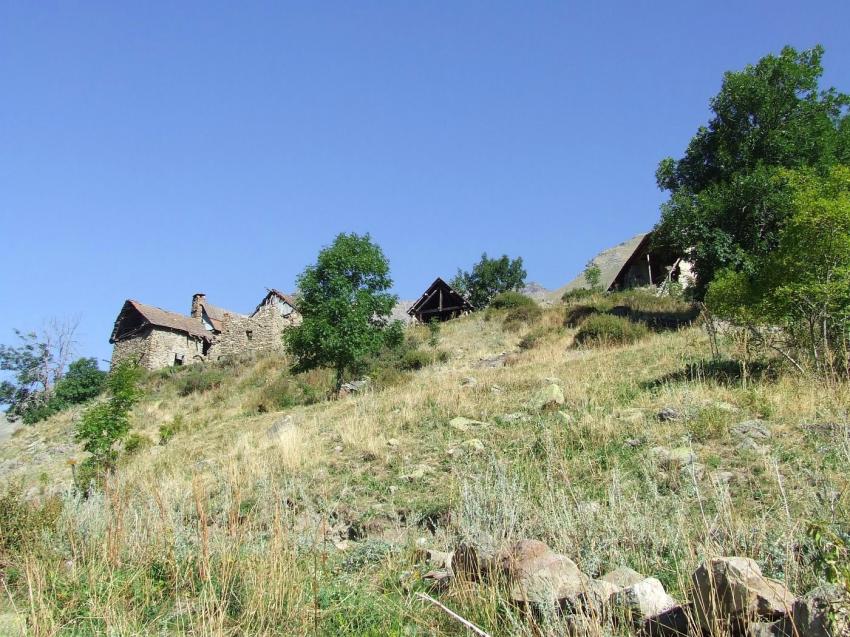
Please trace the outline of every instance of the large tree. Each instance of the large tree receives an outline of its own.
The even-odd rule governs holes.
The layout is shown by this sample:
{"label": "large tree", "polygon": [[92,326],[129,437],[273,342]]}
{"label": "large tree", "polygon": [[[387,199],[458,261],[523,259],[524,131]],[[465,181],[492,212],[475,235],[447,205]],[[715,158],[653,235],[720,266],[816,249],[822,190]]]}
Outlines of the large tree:
{"label": "large tree", "polygon": [[847,113],[850,97],[831,88],[820,90],[822,46],[804,52],[786,46],[778,56],[769,55],[742,71],[726,73],[719,93],[710,102],[713,118],[696,132],[682,159],[666,158],[660,162],[656,175],[659,187],[670,192],[670,198],[662,207],[662,215],[655,239],[680,251],[691,251],[701,292],[720,268],[746,272],[752,270],[754,260],[777,247],[782,226],[793,210],[791,191],[781,180],[782,169],[813,169],[823,174],[835,163],[850,163],[850,120]]}
{"label": "large tree", "polygon": [[452,287],[464,294],[474,307],[480,309],[486,307],[497,294],[509,291],[516,291],[523,287],[527,274],[523,266],[523,258],[510,259],[507,255],[503,255],[499,258],[489,258],[485,252],[479,262],[474,265],[471,272],[459,270],[456,276],[452,281]]}
{"label": "large tree", "polygon": [[388,291],[392,285],[388,262],[381,248],[372,241],[369,235],[362,236],[353,234],[339,234],[331,245],[321,250],[316,263],[307,267],[298,279],[299,295],[299,311],[303,318],[301,325],[285,331],[285,340],[290,351],[297,359],[295,371],[304,371],[320,367],[330,367],[336,372],[336,387],[338,391],[346,375],[359,370],[364,360],[377,352],[384,346],[400,340],[400,326],[388,320],[398,298]]}

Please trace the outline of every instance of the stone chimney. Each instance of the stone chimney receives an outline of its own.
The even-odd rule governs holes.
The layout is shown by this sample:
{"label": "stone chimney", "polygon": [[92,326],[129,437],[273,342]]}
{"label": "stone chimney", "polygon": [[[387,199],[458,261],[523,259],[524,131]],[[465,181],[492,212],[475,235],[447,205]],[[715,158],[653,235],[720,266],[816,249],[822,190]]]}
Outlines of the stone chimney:
{"label": "stone chimney", "polygon": [[205,301],[206,297],[204,293],[195,293],[192,298],[191,311],[191,317],[193,318],[202,319],[202,306]]}

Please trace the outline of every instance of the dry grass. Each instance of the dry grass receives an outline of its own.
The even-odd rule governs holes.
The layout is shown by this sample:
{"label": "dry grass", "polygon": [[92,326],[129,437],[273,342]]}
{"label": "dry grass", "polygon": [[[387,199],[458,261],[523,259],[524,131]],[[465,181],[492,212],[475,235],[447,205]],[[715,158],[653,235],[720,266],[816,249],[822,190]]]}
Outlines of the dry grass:
{"label": "dry grass", "polygon": [[[180,431],[164,445],[153,445],[126,459],[106,492],[83,501],[64,493],[71,477],[64,460],[79,453],[67,443],[75,415],[61,415],[15,437],[1,450],[0,462],[26,452],[37,442],[53,452],[5,471],[31,488],[30,496],[62,492],[65,504],[58,527],[48,530],[40,547],[19,556],[7,575],[8,601],[33,635],[110,634],[262,635],[335,634],[464,634],[448,617],[411,594],[422,587],[412,555],[417,540],[445,549],[461,538],[497,546],[519,537],[535,537],[571,557],[591,576],[623,564],[659,578],[676,597],[686,596],[690,571],[707,555],[738,554],[754,557],[768,572],[801,593],[819,580],[806,551],[805,521],[817,518],[847,524],[850,391],[785,374],[761,379],[746,390],[708,363],[708,343],[698,328],[652,335],[630,347],[572,348],[573,330],[562,328],[563,310],[557,307],[518,331],[505,330],[498,313],[474,315],[443,325],[439,347],[451,356],[384,390],[273,413],[255,413],[256,398],[284,361],[268,357],[228,371],[221,386],[182,397],[170,379],[151,381],[155,389],[134,412],[134,427],[157,442],[161,425],[182,418]],[[506,604],[500,590],[457,583],[440,600],[493,634],[533,634],[536,629]],[[650,448],[691,446],[702,471],[668,471],[656,466]],[[761,450],[743,448],[730,427],[754,416],[769,420],[774,434]],[[556,378],[567,400],[561,413],[534,410],[535,394]],[[457,414],[487,423],[460,432],[447,424]],[[481,368],[479,360],[508,351],[505,367]],[[527,331],[542,328],[542,335],[529,350],[516,347]],[[661,422],[654,415],[664,406],[674,407],[683,418]],[[286,414],[295,423],[269,436],[269,428]],[[486,449],[478,454],[463,444],[474,438]]]}

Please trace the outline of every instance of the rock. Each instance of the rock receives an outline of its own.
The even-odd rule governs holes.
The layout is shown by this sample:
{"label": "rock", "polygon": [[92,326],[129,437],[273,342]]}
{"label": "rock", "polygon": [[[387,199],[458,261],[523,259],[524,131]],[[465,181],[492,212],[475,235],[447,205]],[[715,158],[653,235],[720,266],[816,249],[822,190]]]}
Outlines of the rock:
{"label": "rock", "polygon": [[713,483],[719,486],[722,485],[727,485],[736,479],[736,474],[730,471],[716,470],[710,473],[709,477]]}
{"label": "rock", "polygon": [[414,481],[423,479],[425,475],[433,472],[433,469],[429,466],[425,464],[419,464],[412,467],[409,472],[401,476],[401,480]]}
{"label": "rock", "polygon": [[449,426],[456,430],[464,432],[476,427],[483,427],[487,425],[486,423],[464,417],[459,416],[451,419],[449,422]]}
{"label": "rock", "polygon": [[799,637],[829,637],[850,634],[850,618],[847,614],[831,613],[843,601],[846,605],[850,600],[846,600],[846,594],[838,585],[828,585],[814,589],[795,602],[793,606],[793,622],[799,633]]}
{"label": "rock", "polygon": [[792,622],[787,618],[769,622],[752,622],[746,626],[746,637],[802,637],[794,634],[794,630]]}
{"label": "rock", "polygon": [[638,625],[677,606],[677,601],[667,594],[661,582],[655,578],[647,577],[636,583],[624,588],[612,596],[611,601],[612,606],[619,610],[625,618]]}
{"label": "rock", "polygon": [[657,419],[663,422],[679,420],[681,416],[678,411],[671,407],[664,407],[657,413]]}
{"label": "rock", "polygon": [[535,407],[539,410],[556,409],[565,403],[565,399],[563,391],[559,385],[553,383],[549,385],[538,394],[535,399]]}
{"label": "rock", "polygon": [[492,385],[490,388],[490,393],[495,394],[500,394],[504,391],[502,387],[498,385]]}
{"label": "rock", "polygon": [[466,377],[461,380],[461,386],[469,387],[473,387],[478,384],[478,380],[474,377]]}
{"label": "rock", "polygon": [[770,621],[781,619],[790,613],[795,599],[782,583],[763,576],[757,563],[749,558],[737,557],[718,557],[702,564],[693,574],[694,601],[699,625],[709,631],[718,624],[722,626],[745,625],[756,619]]}
{"label": "rock", "polygon": [[399,443],[398,439],[394,438],[391,438],[387,440],[386,444],[391,447],[395,447],[399,446],[400,443]]}
{"label": "rock", "polygon": [[576,564],[568,557],[552,552],[545,543],[534,540],[519,540],[506,552],[499,555],[498,563],[509,584],[509,595],[512,600],[519,603],[540,606],[544,608],[552,608],[571,598],[575,598],[586,590],[589,578],[579,570]]}
{"label": "rock", "polygon": [[448,569],[452,567],[453,552],[448,552],[425,548],[416,549],[415,555],[415,559],[422,561],[426,561],[432,566],[439,569]]}
{"label": "rock", "polygon": [[370,382],[370,378],[363,378],[365,379],[356,380],[344,383],[340,386],[340,394],[343,395],[360,392],[366,389]]}
{"label": "rock", "polygon": [[625,566],[621,566],[603,575],[600,580],[610,583],[619,588],[625,588],[633,585],[645,579],[645,576],[634,570]]}
{"label": "rock", "polygon": [[636,448],[642,445],[644,441],[638,438],[629,438],[624,441],[624,445],[632,448]]}
{"label": "rock", "polygon": [[568,412],[562,410],[557,412],[557,419],[563,424],[567,425],[572,424],[574,419]]}
{"label": "rock", "polygon": [[478,367],[483,368],[497,368],[504,367],[507,357],[507,352],[503,352],[497,355],[479,359]]}
{"label": "rock", "polygon": [[679,469],[693,464],[696,460],[696,456],[690,448],[684,447],[680,447],[671,449],[664,447],[654,447],[649,451],[656,463],[663,469]]}
{"label": "rock", "polygon": [[343,451],[343,447],[342,445],[338,445],[334,447],[334,451],[337,453],[341,453]]}
{"label": "rock", "polygon": [[761,420],[747,420],[734,425],[731,429],[732,433],[739,437],[753,439],[751,440],[762,441],[770,439],[772,435],[771,431],[767,423]]}
{"label": "rock", "polygon": [[484,550],[480,547],[467,543],[460,543],[453,552],[452,567],[455,575],[461,579],[476,582],[488,579],[495,569],[495,558],[492,552]]}
{"label": "rock", "polygon": [[481,440],[475,438],[464,441],[461,446],[467,451],[471,453],[480,453],[485,450],[485,446]]}
{"label": "rock", "polygon": [[622,589],[613,583],[600,579],[589,579],[585,585],[585,590],[573,598],[566,598],[567,606],[575,613],[581,613],[589,617],[600,618],[604,616],[610,597]]}
{"label": "rock", "polygon": [[517,412],[506,414],[499,416],[499,420],[509,423],[514,422],[520,422],[528,420],[529,416],[525,414]]}
{"label": "rock", "polygon": [[431,592],[442,592],[447,590],[452,577],[451,572],[447,569],[438,569],[427,572],[423,577],[423,582]]}
{"label": "rock", "polygon": [[267,429],[266,434],[270,439],[278,439],[287,431],[295,428],[295,423],[292,415],[286,415],[274,422],[272,426]]}
{"label": "rock", "polygon": [[691,623],[694,616],[692,606],[676,606],[646,620],[643,625],[640,634],[647,637],[685,637],[697,633]]}

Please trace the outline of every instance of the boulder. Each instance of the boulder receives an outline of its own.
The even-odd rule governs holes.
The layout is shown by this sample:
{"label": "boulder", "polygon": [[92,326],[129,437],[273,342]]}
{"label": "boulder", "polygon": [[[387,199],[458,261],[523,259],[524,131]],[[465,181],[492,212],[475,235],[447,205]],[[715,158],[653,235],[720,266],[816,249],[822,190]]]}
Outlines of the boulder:
{"label": "boulder", "polygon": [[476,438],[472,438],[474,439],[469,439],[460,444],[462,448],[469,453],[480,453],[485,451],[485,446],[483,442]]}
{"label": "boulder", "polygon": [[660,581],[655,578],[649,577],[622,589],[611,597],[611,603],[614,608],[621,613],[624,618],[636,624],[641,624],[650,619],[670,610],[678,605],[675,599],[668,595]]}
{"label": "boulder", "polygon": [[565,599],[566,604],[572,612],[584,614],[589,617],[601,618],[605,615],[610,598],[616,593],[620,591],[621,587],[611,582],[600,579],[590,579],[585,583],[585,588],[580,594]]}
{"label": "boulder", "polygon": [[478,380],[474,377],[464,377],[461,381],[461,386],[470,387],[474,387],[478,384]]}
{"label": "boulder", "polygon": [[689,605],[684,606],[676,606],[646,620],[641,628],[640,635],[647,637],[685,637],[699,634],[692,625],[693,617],[693,608]]}
{"label": "boulder", "polygon": [[680,413],[675,409],[669,406],[665,406],[658,412],[656,416],[658,420],[663,422],[670,421],[675,421],[680,419]]}
{"label": "boulder", "polygon": [[507,352],[503,352],[497,355],[479,359],[478,367],[483,368],[497,368],[504,367],[507,357]]}
{"label": "boulder", "polygon": [[496,561],[493,553],[469,543],[459,543],[453,552],[452,561],[452,569],[458,578],[475,582],[488,579],[494,572]]}
{"label": "boulder", "polygon": [[768,424],[764,421],[756,419],[752,420],[743,421],[733,426],[730,431],[737,436],[749,438],[758,441],[764,441],[770,439],[772,434]]}
{"label": "boulder", "polygon": [[509,586],[509,597],[515,602],[549,608],[563,604],[566,600],[575,598],[587,589],[588,578],[569,557],[552,552],[545,543],[535,540],[520,540],[498,556],[498,565]]}
{"label": "boulder", "polygon": [[658,466],[664,469],[681,469],[693,464],[696,460],[696,455],[690,448],[686,447],[669,448],[665,447],[654,447],[649,451]]}
{"label": "boulder", "polygon": [[267,429],[266,434],[270,439],[278,439],[287,431],[295,428],[295,423],[292,415],[285,415],[277,420]]}
{"label": "boulder", "polygon": [[718,557],[702,564],[693,574],[694,600],[698,622],[704,629],[709,631],[718,626],[744,626],[756,620],[770,622],[783,618],[789,614],[795,599],[782,583],[764,576],[756,562],[748,558],[738,557]]}
{"label": "boulder", "polygon": [[460,416],[453,418],[449,421],[449,426],[459,431],[468,431],[473,428],[486,426],[486,423]]}
{"label": "boulder", "polygon": [[793,604],[793,621],[800,637],[830,637],[850,634],[850,617],[846,614],[832,612],[844,601],[845,607],[850,600],[846,599],[846,594],[841,587],[834,585],[830,585],[815,588]]}
{"label": "boulder", "polygon": [[625,566],[621,566],[603,575],[600,580],[611,583],[619,588],[625,588],[633,585],[645,579],[645,576],[634,570]]}
{"label": "boulder", "polygon": [[552,383],[539,392],[535,400],[535,407],[540,410],[556,409],[565,403],[565,399],[563,391],[559,385]]}

